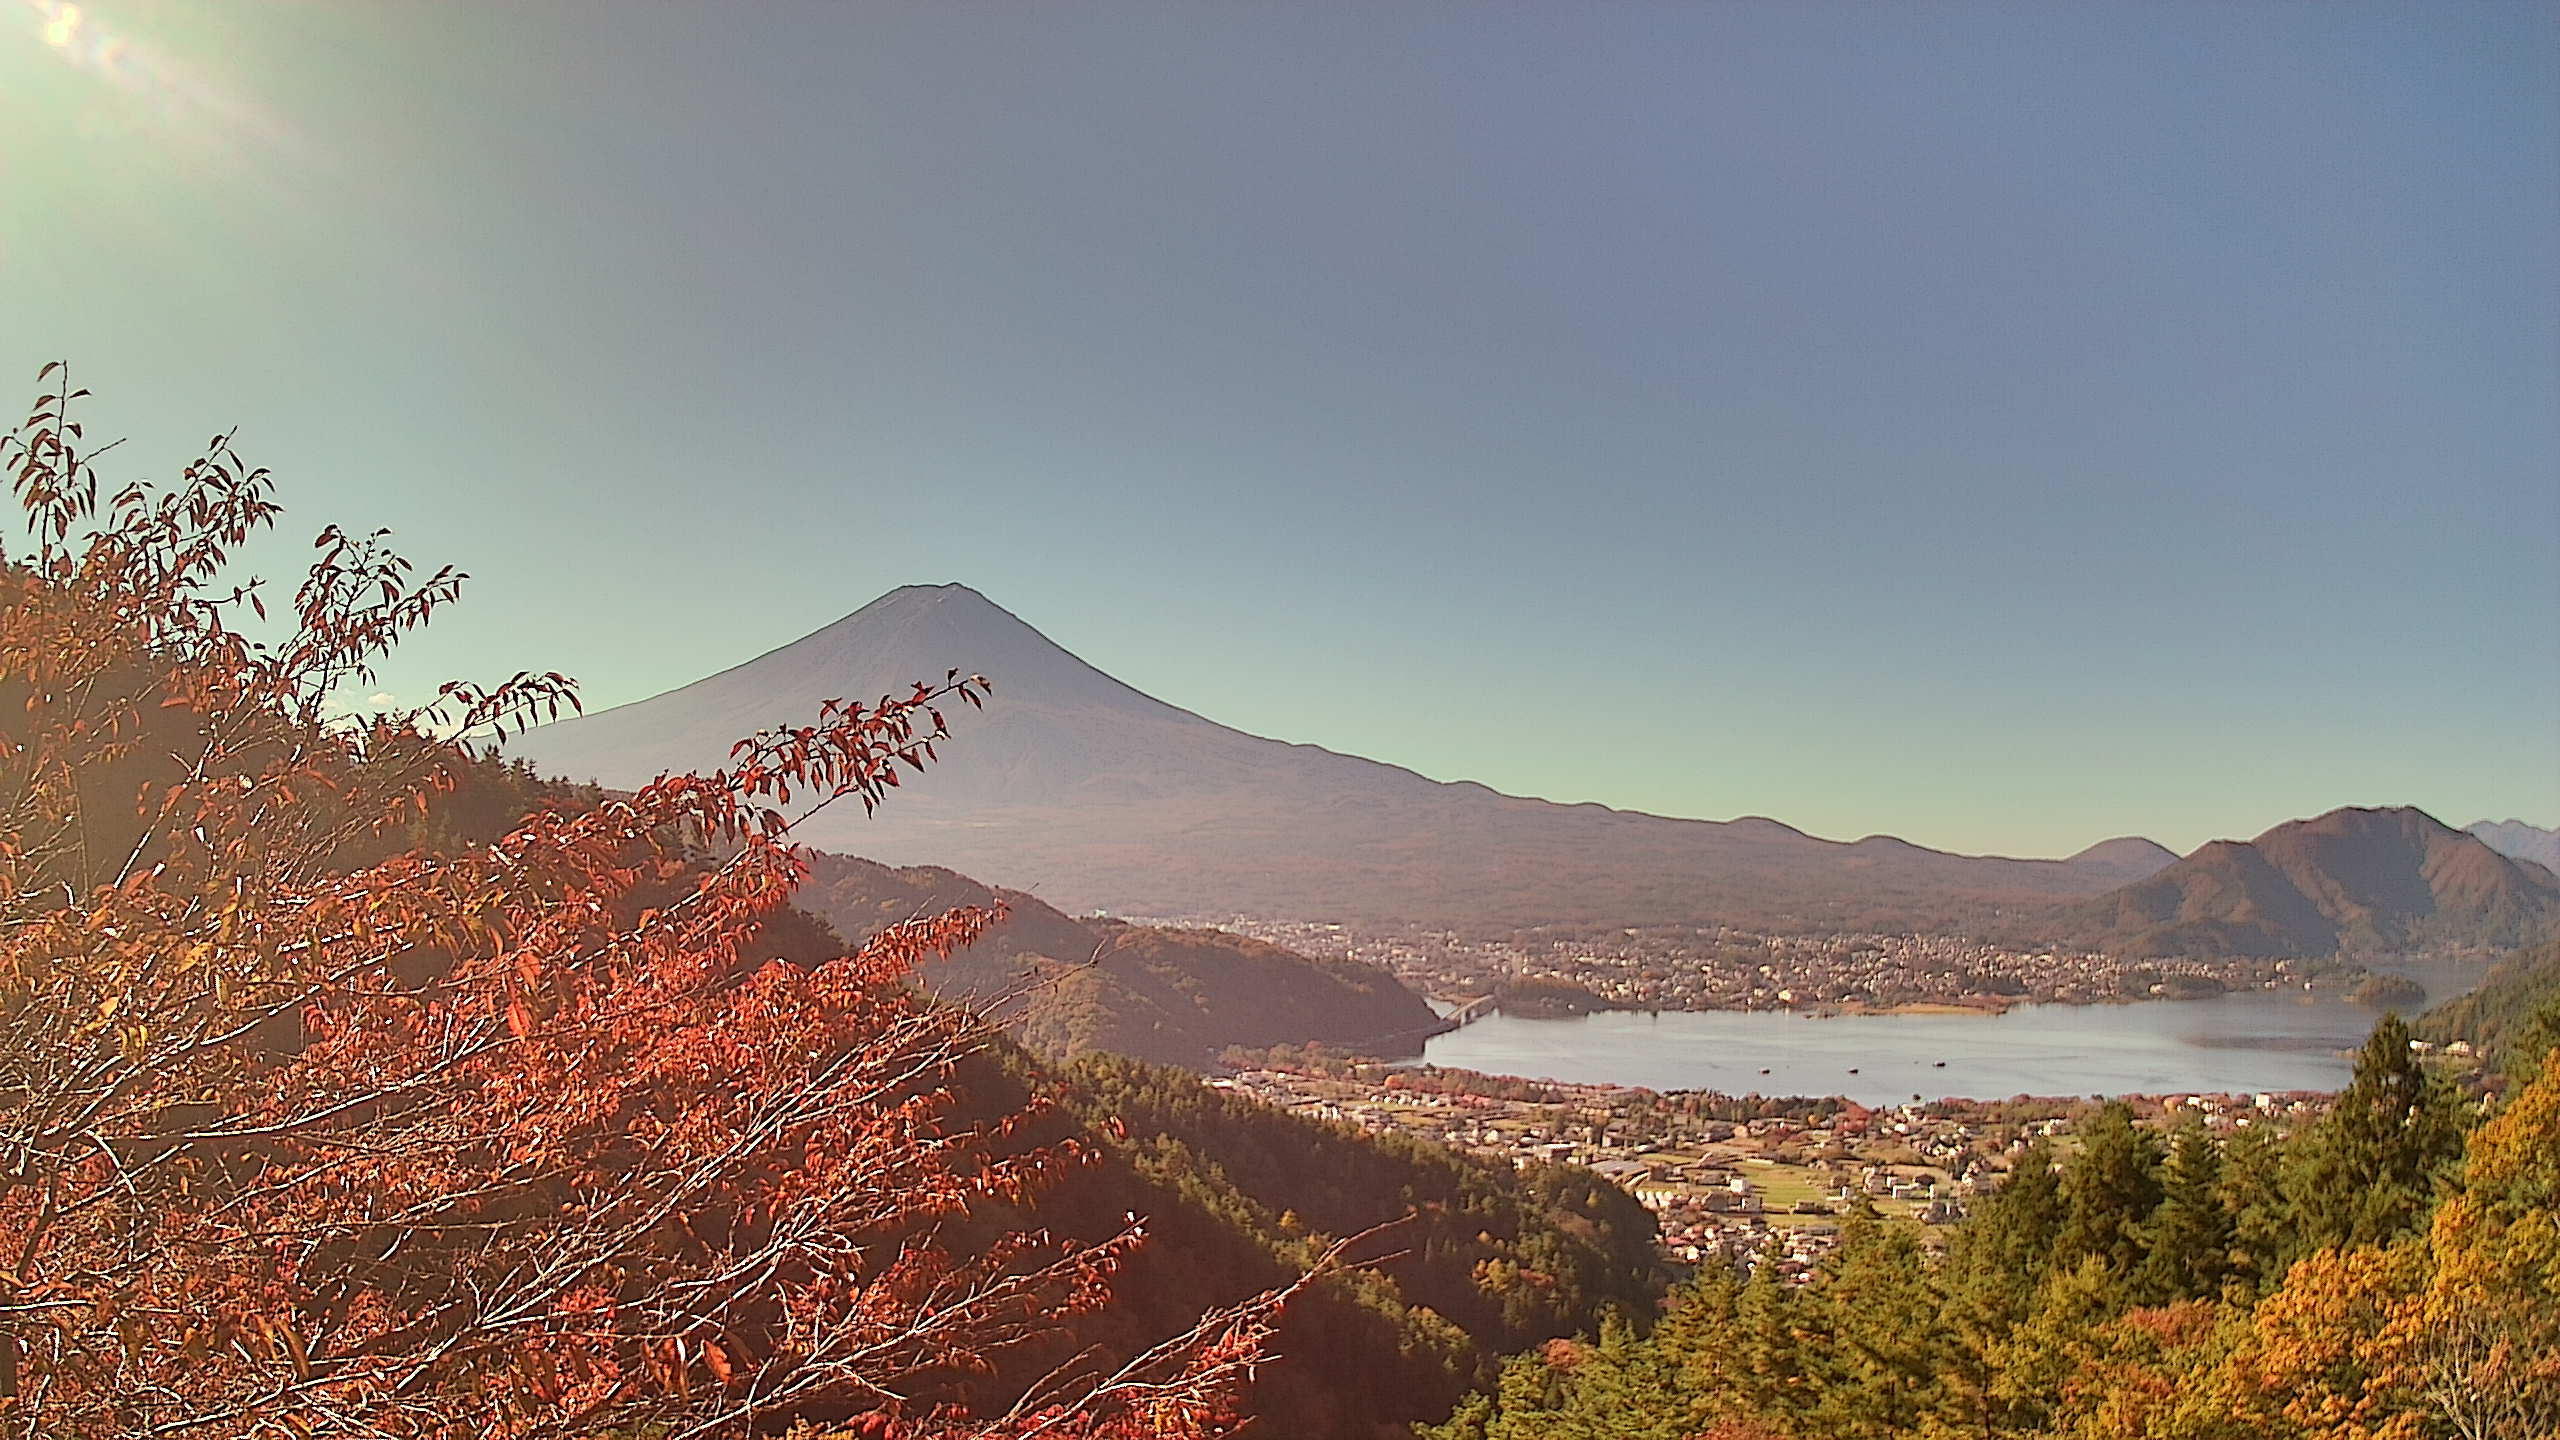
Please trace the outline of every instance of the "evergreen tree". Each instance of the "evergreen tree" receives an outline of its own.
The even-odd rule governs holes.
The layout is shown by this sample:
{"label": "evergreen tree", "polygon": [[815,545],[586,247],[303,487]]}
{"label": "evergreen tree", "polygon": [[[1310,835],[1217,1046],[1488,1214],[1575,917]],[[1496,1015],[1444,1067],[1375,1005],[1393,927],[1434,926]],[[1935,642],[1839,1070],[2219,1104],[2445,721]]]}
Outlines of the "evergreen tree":
{"label": "evergreen tree", "polygon": [[1942,1301],[1914,1233],[1906,1226],[1887,1226],[1870,1212],[1852,1218],[1813,1295],[1825,1310],[1829,1362],[1814,1372],[1821,1393],[1816,1411],[1817,1433],[1843,1440],[1879,1440],[1908,1433],[1926,1417],[1941,1412],[1944,1395],[1940,1379],[1947,1357],[1940,1315]]}
{"label": "evergreen tree", "polygon": [[1672,1358],[1656,1341],[1639,1337],[1625,1321],[1611,1318],[1596,1344],[1555,1342],[1544,1350],[1516,1357],[1504,1366],[1496,1396],[1472,1395],[1462,1402],[1446,1423],[1417,1430],[1424,1440],[1688,1440],[1704,1427],[1701,1398],[1688,1391]]}
{"label": "evergreen tree", "polygon": [[2148,1254],[2136,1279],[2136,1295],[2143,1303],[2156,1304],[2177,1300],[2218,1298],[2231,1268],[2233,1219],[2222,1192],[2223,1151],[2201,1122],[2189,1122],[2177,1132],[2162,1170],[2163,1197],[2148,1226]]}
{"label": "evergreen tree", "polygon": [[1686,1393],[1676,1369],[1653,1342],[1638,1339],[1626,1322],[1613,1319],[1605,1323],[1599,1344],[1584,1349],[1569,1375],[1566,1406],[1544,1424],[1521,1433],[1542,1440],[1686,1440],[1700,1430],[1704,1418],[1696,1397]]}
{"label": "evergreen tree", "polygon": [[1463,1428],[1464,1422],[1477,1420],[1479,1412],[1473,1405],[1462,1409],[1464,1419],[1438,1431],[1427,1432],[1430,1440],[1527,1440],[1543,1433],[1543,1425],[1559,1411],[1563,1402],[1564,1377],[1539,1352],[1531,1351],[1506,1362],[1500,1374],[1495,1402],[1481,1412],[1481,1420],[1473,1430]]}
{"label": "evergreen tree", "polygon": [[2062,1228],[2066,1207],[2051,1147],[2040,1139],[2023,1152],[2007,1179],[1978,1205],[1951,1245],[1949,1263],[1951,1289],[1981,1293],[2000,1302],[1995,1308],[2013,1318],[2020,1314],[2042,1280]]}
{"label": "evergreen tree", "polygon": [[2146,1228],[2162,1197],[2162,1148],[2156,1135],[2134,1123],[2130,1109],[2121,1102],[2109,1102],[2082,1128],[2082,1147],[2065,1168],[2062,1183],[2067,1208],[2055,1249],[2055,1264],[2074,1268],[2087,1258],[2097,1258],[2120,1286],[2128,1286],[2147,1256]]}
{"label": "evergreen tree", "polygon": [[1992,1377],[1985,1356],[2029,1311],[2049,1266],[2065,1209],[2051,1147],[2039,1139],[2022,1154],[2005,1182],[1979,1203],[1952,1239],[1942,1280],[1948,1297],[1942,1318],[1952,1337],[1945,1375],[1946,1403],[1959,1414],[1986,1418],[1995,1407],[1990,1392]]}
{"label": "evergreen tree", "polygon": [[2275,1132],[2261,1124],[2238,1129],[2223,1143],[2219,1199],[2232,1224],[2226,1292],[2245,1303],[2272,1290],[2282,1280],[2285,1262],[2293,1247],[2292,1209],[2283,1189],[2283,1155]]}
{"label": "evergreen tree", "polygon": [[2284,1186],[2294,1220],[2292,1257],[2324,1247],[2382,1244],[2419,1226],[2431,1207],[2437,1184],[2458,1158],[2463,1140],[2450,1088],[2426,1070],[2412,1050],[2407,1026],[2396,1014],[2386,1015],[2367,1039],[2351,1081],[2319,1124],[2289,1147]]}
{"label": "evergreen tree", "polygon": [[1697,1397],[1708,1414],[1747,1410],[1751,1386],[1736,1342],[1746,1277],[1739,1267],[1718,1259],[1709,1259],[1692,1280],[1675,1291],[1651,1338],[1677,1373],[1682,1391]]}
{"label": "evergreen tree", "polygon": [[1764,1260],[1756,1266],[1737,1303],[1733,1343],[1744,1391],[1740,1398],[1751,1413],[1789,1420],[1809,1412],[1817,1396],[1806,1370],[1818,1357],[1818,1346],[1807,1344],[1799,1311],[1804,1303],[1777,1274],[1775,1265]]}
{"label": "evergreen tree", "polygon": [[[1413,1430],[1419,1440],[1487,1440],[1498,1414],[1496,1398],[1479,1392],[1469,1394],[1461,1400],[1447,1420],[1435,1425],[1418,1423]],[[1516,1357],[1505,1365],[1506,1375],[1511,1366],[1523,1363],[1528,1357]]]}
{"label": "evergreen tree", "polygon": [[2099,1255],[2089,1253],[2070,1268],[2055,1270],[2040,1290],[2033,1310],[2006,1336],[1995,1342],[1988,1357],[1993,1374],[1992,1409],[1985,1430],[2043,1431],[2071,1383],[2080,1375],[2091,1353],[2095,1333],[2121,1309],[2122,1281]]}

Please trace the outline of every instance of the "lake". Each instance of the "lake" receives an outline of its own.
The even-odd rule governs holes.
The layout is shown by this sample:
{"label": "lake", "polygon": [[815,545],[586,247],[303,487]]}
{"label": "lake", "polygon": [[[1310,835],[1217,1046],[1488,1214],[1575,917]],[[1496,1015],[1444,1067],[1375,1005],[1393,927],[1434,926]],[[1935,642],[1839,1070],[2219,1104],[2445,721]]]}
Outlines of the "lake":
{"label": "lake", "polygon": [[[1428,1063],[1495,1073],[1577,1082],[1774,1095],[1844,1095],[1866,1104],[1907,1102],[1916,1093],[1928,1098],[2333,1090],[2343,1085],[2378,1012],[2331,995],[2255,991],[2203,1000],[2079,1006],[2031,1004],[1997,1015],[1916,1014],[1815,1017],[1785,1012],[1607,1012],[1566,1019],[1525,1019],[1498,1013],[1428,1042]],[[2408,971],[2440,999],[2476,983],[2481,966]]]}

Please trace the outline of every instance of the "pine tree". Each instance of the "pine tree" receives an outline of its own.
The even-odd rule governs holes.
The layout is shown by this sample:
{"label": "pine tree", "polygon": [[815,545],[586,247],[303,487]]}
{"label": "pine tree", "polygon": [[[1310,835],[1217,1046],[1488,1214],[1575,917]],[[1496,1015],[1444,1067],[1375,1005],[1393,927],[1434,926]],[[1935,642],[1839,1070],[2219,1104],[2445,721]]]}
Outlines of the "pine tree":
{"label": "pine tree", "polygon": [[1751,1412],[1775,1418],[1794,1418],[1810,1410],[1815,1396],[1806,1372],[1816,1348],[1806,1343],[1800,1332],[1802,1301],[1778,1275],[1775,1265],[1765,1260],[1756,1266],[1737,1303],[1736,1322],[1732,1341],[1745,1391],[1742,1397]]}
{"label": "pine tree", "polygon": [[1970,1290],[1988,1289],[2009,1303],[2002,1308],[2019,1314],[2040,1283],[2063,1225],[2066,1207],[2051,1147],[2040,1140],[2024,1151],[2006,1180],[1976,1207],[1972,1216],[1958,1232],[1950,1253],[1950,1272],[1957,1286]]}
{"label": "pine tree", "polygon": [[2283,1190],[2283,1156],[2275,1132],[2261,1125],[2239,1128],[2223,1143],[2219,1201],[2233,1221],[2225,1292],[2245,1302],[2271,1291],[2282,1279],[2293,1236],[2292,1208]]}
{"label": "pine tree", "polygon": [[1673,1293],[1652,1337],[1667,1362],[1676,1369],[1682,1390],[1699,1398],[1709,1413],[1726,1413],[1747,1408],[1749,1388],[1736,1343],[1745,1278],[1738,1266],[1712,1259],[1703,1264],[1695,1277]]}
{"label": "pine tree", "polygon": [[2417,1228],[2431,1207],[2437,1184],[2460,1155],[2462,1136],[2450,1088],[2425,1069],[2410,1047],[2408,1028],[2397,1015],[2386,1015],[2369,1036],[2349,1084],[2320,1123],[2290,1147],[2284,1184],[2295,1222],[2291,1253],[2295,1257],[2323,1247],[2381,1244]]}
{"label": "pine tree", "polygon": [[2233,1219],[2222,1194],[2222,1150],[2201,1122],[2190,1122],[2177,1132],[2162,1172],[2163,1199],[2151,1219],[2147,1238],[2149,1249],[2135,1286],[2137,1297],[2147,1304],[2218,1297],[2231,1267]]}
{"label": "pine tree", "polygon": [[1996,1407],[1990,1392],[1992,1377],[1985,1357],[2029,1311],[2047,1271],[2064,1216],[2064,1204],[2051,1148],[2040,1139],[2022,1154],[2005,1183],[1981,1201],[1953,1238],[1944,1272],[1947,1301],[1943,1319],[1954,1340],[1944,1378],[1950,1407],[1962,1414],[1987,1418]]}
{"label": "pine tree", "polygon": [[2097,1257],[2120,1286],[2128,1285],[2147,1254],[2146,1227],[2162,1198],[2161,1176],[2162,1148],[2156,1134],[2135,1125],[2130,1109],[2121,1102],[2109,1102],[2082,1130],[2082,1147],[2065,1168],[2062,1185],[2068,1206],[2056,1245],[2055,1262],[2062,1267],[2076,1266],[2086,1258]]}
{"label": "pine tree", "polygon": [[2092,1352],[2095,1333],[2121,1309],[2121,1277],[2110,1272],[2103,1258],[2091,1253],[2067,1269],[2055,1269],[2040,1290],[2034,1307],[2008,1335],[1994,1344],[1988,1357],[1993,1371],[1992,1409],[1986,1429],[2038,1431],[2045,1427],[2074,1377],[2082,1371]]}
{"label": "pine tree", "polygon": [[1927,1416],[1941,1413],[1944,1394],[1939,1378],[1947,1358],[1940,1315],[1942,1301],[1916,1239],[1908,1227],[1889,1227],[1870,1214],[1851,1219],[1815,1293],[1828,1319],[1830,1363],[1817,1372],[1822,1393],[1817,1413],[1819,1433],[1843,1440],[1875,1440],[1907,1434]]}
{"label": "pine tree", "polygon": [[1706,1417],[1696,1398],[1685,1391],[1676,1368],[1652,1341],[1639,1339],[1625,1322],[1613,1319],[1605,1323],[1598,1345],[1586,1347],[1572,1370],[1564,1412],[1531,1431],[1542,1440],[1685,1440],[1699,1431]]}

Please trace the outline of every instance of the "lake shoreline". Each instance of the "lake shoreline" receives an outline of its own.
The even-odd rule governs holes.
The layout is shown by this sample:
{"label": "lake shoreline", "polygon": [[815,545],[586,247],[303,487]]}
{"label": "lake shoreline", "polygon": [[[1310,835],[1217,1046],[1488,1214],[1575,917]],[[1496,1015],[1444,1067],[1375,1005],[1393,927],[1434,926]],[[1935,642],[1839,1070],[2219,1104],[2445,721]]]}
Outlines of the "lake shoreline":
{"label": "lake shoreline", "polygon": [[[2085,1008],[2155,1004],[2205,1003],[2232,995],[2293,992],[2231,991],[2214,993],[2037,1000],[2021,997],[1976,997],[1958,1000],[1912,1001],[1879,1006],[1849,1000],[1809,1006],[1665,1008],[1609,1004],[1583,1008],[1528,1004],[1496,1005],[1490,1012],[1526,1022],[1568,1022],[1597,1014],[1678,1015],[1789,1015],[1805,1019],[1937,1015],[1981,1016],[2006,1014],[2015,1009],[2035,1006]],[[1433,1006],[1459,1008],[1480,997],[1426,997]]]}
{"label": "lake shoreline", "polygon": [[2335,1091],[2351,1076],[2352,1058],[2380,1016],[2336,991],[2247,991],[2194,1000],[2154,999],[2114,1003],[1920,1004],[1860,1013],[1845,1009],[1684,1011],[1600,1010],[1577,1016],[1533,1019],[1498,1011],[1428,1040],[1420,1063],[1528,1079],[1742,1095],[1841,1095],[1868,1105],[1955,1098],[1987,1100],[2023,1095],[2249,1094]]}
{"label": "lake shoreline", "polygon": [[[2095,1008],[2165,1004],[2206,1004],[2234,997],[2279,996],[2317,1001],[2338,1000],[2362,1005],[2377,1018],[2388,1009],[2411,1013],[2424,1005],[2469,989],[2477,974],[2440,993],[2410,978],[2410,972],[2438,974],[2464,966],[2485,971],[2485,964],[2473,960],[2425,962],[2413,960],[2342,971],[2299,986],[2218,989],[2168,988],[2160,993],[2034,997],[1984,994],[1879,1004],[1854,1000],[1826,1001],[1811,1005],[1664,1007],[1622,1003],[1594,994],[1587,1003],[1563,1004],[1524,998],[1496,1004],[1493,1012],[1524,1021],[1569,1021],[1592,1015],[1613,1013],[1654,1015],[1783,1014],[1812,1019],[1912,1015],[1998,1015],[2024,1008]],[[1444,1014],[1493,998],[1482,994],[1428,995],[1425,1000]]]}

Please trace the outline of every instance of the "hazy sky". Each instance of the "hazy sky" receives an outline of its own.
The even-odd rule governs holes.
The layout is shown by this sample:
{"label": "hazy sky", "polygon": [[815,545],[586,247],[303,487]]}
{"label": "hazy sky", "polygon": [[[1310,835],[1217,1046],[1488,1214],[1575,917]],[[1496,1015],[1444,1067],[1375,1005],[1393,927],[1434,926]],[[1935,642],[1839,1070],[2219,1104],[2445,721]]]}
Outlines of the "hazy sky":
{"label": "hazy sky", "polygon": [[93,426],[133,438],[110,474],[162,477],[217,427],[283,475],[297,535],[327,520],[392,526],[411,553],[472,570],[473,594],[384,678],[395,694],[533,665],[577,673],[593,707],[649,695],[785,642],[904,582],[964,580],[1137,687],[1231,724],[1525,792],[1689,815],[1772,814],[1817,833],[2044,854],[2135,831],[2179,847],[2351,802],[2560,823],[2560,6],[2506,5],[1109,4],[36,4],[0,14],[0,375],[66,356],[100,395]]}

